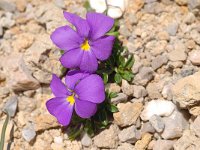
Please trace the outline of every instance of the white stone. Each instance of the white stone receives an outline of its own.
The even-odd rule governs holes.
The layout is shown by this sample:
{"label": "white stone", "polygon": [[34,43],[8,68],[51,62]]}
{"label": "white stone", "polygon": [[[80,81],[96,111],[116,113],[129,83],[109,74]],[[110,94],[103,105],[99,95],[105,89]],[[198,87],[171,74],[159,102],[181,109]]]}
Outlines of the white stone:
{"label": "white stone", "polygon": [[107,9],[106,2],[105,0],[89,0],[89,1],[91,8],[95,9],[96,12],[102,13]]}
{"label": "white stone", "polygon": [[107,0],[107,4],[113,6],[120,8],[123,12],[124,11],[128,4],[128,0]]}
{"label": "white stone", "polygon": [[60,136],[56,136],[58,137],[54,137],[54,143],[58,144],[62,144],[63,142],[63,138]]}
{"label": "white stone", "polygon": [[161,100],[153,100],[149,102],[145,107],[141,114],[141,119],[145,121],[150,119],[153,115],[164,116],[169,116],[174,111],[175,107],[175,106],[171,101]]}
{"label": "white stone", "polygon": [[107,15],[115,19],[118,18],[120,18],[122,16],[123,12],[120,8],[111,6],[109,6],[108,11],[107,13],[109,14]]}

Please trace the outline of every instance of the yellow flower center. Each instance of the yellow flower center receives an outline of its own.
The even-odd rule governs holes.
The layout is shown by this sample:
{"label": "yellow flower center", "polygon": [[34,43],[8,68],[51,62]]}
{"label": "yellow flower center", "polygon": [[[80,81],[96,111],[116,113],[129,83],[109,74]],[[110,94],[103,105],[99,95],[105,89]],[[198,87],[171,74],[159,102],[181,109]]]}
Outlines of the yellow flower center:
{"label": "yellow flower center", "polygon": [[71,104],[69,105],[73,105],[75,102],[75,100],[74,95],[70,95],[72,96],[69,96],[65,99]]}
{"label": "yellow flower center", "polygon": [[86,51],[90,50],[90,46],[88,40],[87,39],[82,43],[81,48],[81,49]]}

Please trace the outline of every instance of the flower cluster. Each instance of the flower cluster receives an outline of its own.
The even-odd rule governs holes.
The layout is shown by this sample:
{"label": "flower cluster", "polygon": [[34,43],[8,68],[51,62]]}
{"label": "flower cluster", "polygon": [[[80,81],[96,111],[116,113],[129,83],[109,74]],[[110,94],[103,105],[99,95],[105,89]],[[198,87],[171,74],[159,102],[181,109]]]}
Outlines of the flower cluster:
{"label": "flower cluster", "polygon": [[61,64],[66,68],[70,69],[65,78],[65,84],[54,74],[50,86],[53,93],[55,97],[47,101],[46,105],[48,110],[51,114],[57,118],[58,122],[64,126],[67,126],[70,122],[74,109],[75,109],[76,114],[82,118],[89,118],[95,114],[97,109],[97,104],[102,103],[105,98],[105,89],[103,81],[99,75],[94,74],[98,67],[98,60],[102,61],[108,59],[111,54],[113,45],[115,40],[114,36],[106,35],[106,34],[112,27],[114,23],[113,19],[103,14],[97,13],[87,13],[86,20],[74,14],[64,12],[64,16],[75,28],[75,30],[67,25],[58,28],[51,34],[51,39],[55,45],[65,52],[60,59]]}

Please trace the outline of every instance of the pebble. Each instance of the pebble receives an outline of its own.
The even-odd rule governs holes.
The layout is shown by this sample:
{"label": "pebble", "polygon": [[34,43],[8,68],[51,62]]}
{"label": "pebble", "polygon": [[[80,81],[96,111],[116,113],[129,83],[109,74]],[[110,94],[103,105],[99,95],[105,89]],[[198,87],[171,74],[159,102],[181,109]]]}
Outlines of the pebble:
{"label": "pebble", "polygon": [[33,127],[27,127],[29,128],[24,128],[22,131],[22,135],[24,139],[28,142],[32,141],[35,137],[36,135],[36,133]]}
{"label": "pebble", "polygon": [[166,28],[166,30],[170,36],[175,36],[177,32],[178,28],[178,23],[174,22],[170,23]]}
{"label": "pebble", "polygon": [[88,134],[86,133],[85,133],[82,138],[81,141],[82,145],[88,147],[91,145],[92,145],[92,140]]}
{"label": "pebble", "polygon": [[192,129],[199,138],[200,136],[200,125],[199,127],[200,123],[200,116],[197,116],[197,117],[191,125],[190,129],[191,127],[191,131]]}
{"label": "pebble", "polygon": [[153,115],[150,119],[151,120],[149,120],[152,125],[156,131],[160,133],[161,132],[164,130],[165,125],[161,117],[157,115]]}
{"label": "pebble", "polygon": [[168,61],[168,60],[167,56],[163,55],[159,56],[158,56],[154,59],[152,61],[151,65],[154,70],[155,70],[159,68],[163,65],[167,63]]}
{"label": "pebble", "polygon": [[189,58],[192,64],[195,65],[200,65],[200,50],[197,50],[193,51],[190,53]]}
{"label": "pebble", "polygon": [[175,0],[176,3],[180,5],[187,5],[188,0]]}
{"label": "pebble", "polygon": [[153,148],[153,150],[169,150],[173,149],[173,145],[175,142],[176,141],[168,140],[162,140],[158,139],[160,140],[155,141]]}
{"label": "pebble", "polygon": [[18,101],[18,100],[17,96],[14,96],[10,98],[6,103],[3,109],[5,111],[7,111],[10,117],[14,117],[16,112]]}
{"label": "pebble", "polygon": [[61,8],[65,8],[65,2],[62,0],[54,0],[55,4],[59,7]]}
{"label": "pebble", "polygon": [[134,86],[129,84],[126,80],[122,80],[122,86],[121,84],[122,92],[128,96],[129,96],[133,95],[134,91]]}
{"label": "pebble", "polygon": [[9,2],[5,0],[1,0],[0,3],[0,9],[3,9],[5,11],[14,12],[16,9],[16,7],[14,3],[10,1]]}
{"label": "pebble", "polygon": [[0,20],[0,24],[1,26],[6,28],[10,28],[15,25],[15,20],[13,20],[13,14],[9,12],[7,12],[6,11],[5,16],[1,17]]}
{"label": "pebble", "polygon": [[176,111],[173,112],[169,117],[165,117],[164,116],[163,121],[165,125],[165,126],[164,130],[161,135],[162,137],[163,138],[167,140],[168,139],[172,139],[176,138],[181,137],[184,130],[189,128],[188,120],[188,116],[184,115],[184,113],[182,112],[180,112],[176,110]]}
{"label": "pebble", "polygon": [[143,124],[141,128],[141,132],[143,136],[144,133],[155,133],[155,129],[154,128],[150,122],[147,122],[143,123]]}
{"label": "pebble", "polygon": [[200,5],[200,1],[198,0],[188,0],[188,4],[190,9],[194,9],[199,7]]}
{"label": "pebble", "polygon": [[134,85],[133,88],[134,88],[133,92],[134,90],[133,95],[136,99],[137,98],[145,97],[147,94],[147,93],[146,89],[142,86],[140,86]]}
{"label": "pebble", "polygon": [[93,1],[95,0],[89,0],[89,1],[91,8],[93,8],[96,12],[101,13],[103,13],[107,8],[106,1],[104,0],[99,0]]}
{"label": "pebble", "polygon": [[118,150],[134,150],[134,146],[128,143],[121,143],[120,147],[119,145],[117,149]]}
{"label": "pebble", "polygon": [[198,150],[200,146],[200,138],[197,138],[195,135],[195,133],[189,130],[185,130],[182,137],[176,141],[174,145],[173,146],[174,150],[185,150],[189,148],[189,149],[194,150]]}
{"label": "pebble", "polygon": [[123,103],[121,102],[126,102],[128,98],[128,96],[123,93],[119,93],[118,92],[117,97],[113,98],[111,98],[111,103],[116,104]]}
{"label": "pebble", "polygon": [[139,139],[141,138],[141,134],[140,133],[136,128],[135,126],[131,126],[131,127],[126,128],[119,132],[118,137],[119,135],[119,140],[122,142],[134,143]]}
{"label": "pebble", "polygon": [[106,89],[110,90],[109,91],[109,92],[113,92],[118,93],[121,91],[121,88],[118,84],[114,83],[110,83],[106,84]]}
{"label": "pebble", "polygon": [[140,114],[141,119],[145,121],[150,119],[153,115],[163,116],[167,116],[171,115],[174,110],[175,110],[175,106],[171,101],[161,100],[153,100],[149,102],[148,101],[147,105],[145,105],[144,109],[141,114],[141,116]]}
{"label": "pebble", "polygon": [[143,104],[139,102],[135,102],[133,103],[128,102],[124,104],[123,103],[119,103],[117,106],[119,110],[119,112],[113,114],[114,120],[114,121],[118,126],[122,127],[129,126],[135,124],[136,124],[136,122],[143,108]]}
{"label": "pebble", "polygon": [[150,82],[147,86],[146,88],[148,95],[151,99],[157,99],[162,98],[161,91],[162,90],[159,85],[159,84],[154,82]]}
{"label": "pebble", "polygon": [[112,149],[117,148],[118,142],[118,132],[119,130],[117,126],[116,125],[112,125],[109,127],[110,128],[103,131],[97,135],[92,139],[94,139],[94,143],[97,147],[102,148],[108,148]]}
{"label": "pebble", "polygon": [[135,149],[138,150],[147,150],[145,149],[149,146],[148,145],[150,142],[152,138],[152,135],[148,133],[145,133],[142,137],[142,139],[137,141],[135,144]]}
{"label": "pebble", "polygon": [[133,82],[141,85],[146,85],[149,81],[153,79],[153,69],[150,67],[142,67],[139,71],[138,75],[137,73],[136,75]]}

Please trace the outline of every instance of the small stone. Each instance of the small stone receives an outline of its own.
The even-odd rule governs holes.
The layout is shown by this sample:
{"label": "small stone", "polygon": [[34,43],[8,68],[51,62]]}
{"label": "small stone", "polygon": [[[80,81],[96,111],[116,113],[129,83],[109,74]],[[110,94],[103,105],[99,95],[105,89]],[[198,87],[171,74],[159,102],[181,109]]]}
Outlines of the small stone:
{"label": "small stone", "polygon": [[187,5],[188,0],[175,0],[176,3],[180,5]]}
{"label": "small stone", "polygon": [[163,119],[165,126],[164,130],[161,135],[163,137],[161,138],[168,139],[172,139],[176,138],[181,137],[184,130],[189,128],[188,117],[182,113],[177,111],[175,111],[168,117],[164,117]]}
{"label": "small stone", "polygon": [[114,118],[114,122],[115,120],[116,124],[122,127],[129,126],[133,124],[136,124],[136,122],[143,108],[143,107],[142,103],[138,102],[131,103],[129,102],[124,104],[123,103],[119,103],[117,106],[119,110],[120,111],[116,113],[115,112],[113,116]]}
{"label": "small stone", "polygon": [[116,148],[117,148],[118,142],[118,130],[119,130],[117,126],[115,125],[111,125],[110,128],[103,131],[99,134],[94,137],[94,145],[95,145],[100,148],[111,148],[109,149],[114,148],[112,149]]}
{"label": "small stone", "polygon": [[133,95],[135,98],[139,98],[144,97],[148,94],[147,93],[146,89],[142,86],[138,86],[134,85],[134,90],[132,91],[134,91]]}
{"label": "small stone", "polygon": [[35,129],[36,133],[38,131],[48,130],[47,129],[56,127],[60,126],[57,122],[57,121],[54,117],[49,114],[41,114],[43,115],[36,116],[34,120],[35,120]]}
{"label": "small stone", "polygon": [[122,80],[122,86],[121,84],[122,88],[122,92],[127,95],[130,96],[133,94],[134,90],[134,86],[129,84],[126,80]]}
{"label": "small stone", "polygon": [[82,138],[81,141],[82,145],[87,147],[91,145],[92,145],[92,140],[88,134],[86,133],[85,133]]}
{"label": "small stone", "polygon": [[152,68],[155,70],[159,68],[163,65],[167,63],[168,59],[165,55],[160,55],[162,56],[158,56],[154,59],[153,60],[151,64]]}
{"label": "small stone", "polygon": [[10,98],[6,103],[3,109],[5,111],[7,111],[10,117],[14,117],[16,112],[18,101],[18,100],[16,96],[14,96]]}
{"label": "small stone", "polygon": [[93,1],[95,0],[89,0],[89,1],[91,8],[95,9],[96,12],[101,13],[102,13],[107,9],[106,2],[105,0],[99,0]]}
{"label": "small stone", "polygon": [[176,35],[178,28],[178,23],[174,22],[172,23],[171,23],[166,27],[166,31],[167,31],[169,35],[174,36]]}
{"label": "small stone", "polygon": [[167,116],[171,115],[174,110],[175,110],[175,106],[171,101],[161,100],[153,100],[149,102],[148,101],[147,105],[145,105],[144,109],[141,114],[141,119],[145,121],[150,119],[153,115],[163,116]]}
{"label": "small stone", "polygon": [[8,96],[10,92],[8,88],[6,87],[0,87],[0,98],[2,98],[2,99]]}
{"label": "small stone", "polygon": [[0,9],[3,9],[5,11],[13,12],[17,9],[16,8],[15,4],[10,1],[9,2],[5,0],[1,0],[0,3]]}
{"label": "small stone", "polygon": [[155,133],[155,129],[154,128],[150,122],[146,122],[142,125],[141,130],[142,135],[145,133]]}
{"label": "small stone", "polygon": [[190,35],[194,41],[198,44],[200,44],[200,33],[196,30],[192,30],[190,33]]}
{"label": "small stone", "polygon": [[192,9],[199,8],[200,6],[200,1],[198,0],[188,0],[188,4],[190,9]]}
{"label": "small stone", "polygon": [[5,16],[1,17],[0,20],[0,24],[1,26],[6,28],[10,28],[15,25],[15,20],[13,20],[13,14],[9,12],[5,13]]}
{"label": "small stone", "polygon": [[122,142],[134,143],[139,139],[141,138],[141,134],[140,133],[136,128],[135,126],[131,126],[131,127],[126,128],[119,132],[118,137],[119,135],[119,140]]}
{"label": "small stone", "polygon": [[160,40],[164,40],[169,41],[170,37],[168,33],[169,32],[163,31],[159,32],[157,35],[157,39]]}
{"label": "small stone", "polygon": [[153,150],[169,150],[173,149],[173,145],[175,142],[176,141],[166,140],[159,140],[161,139],[158,140],[154,143]]}
{"label": "small stone", "polygon": [[134,83],[139,83],[137,84],[146,85],[152,78],[153,80],[153,69],[150,67],[142,67],[139,71],[139,73],[135,76],[134,81]]}
{"label": "small stone", "polygon": [[191,23],[195,22],[196,19],[194,14],[191,12],[189,12],[184,19],[183,22],[187,24],[193,24]]}
{"label": "small stone", "polygon": [[134,146],[128,143],[123,143],[116,149],[119,150],[134,150]]}
{"label": "small stone", "polygon": [[124,102],[126,102],[128,97],[126,97],[128,96],[123,93],[119,93],[118,92],[117,97],[113,98],[111,98],[111,103],[116,104]]}
{"label": "small stone", "polygon": [[107,11],[108,16],[109,16],[115,19],[118,18],[120,18],[122,16],[123,12],[121,9],[117,7],[109,6],[108,9],[108,13]]}
{"label": "small stone", "polygon": [[161,117],[157,115],[153,115],[150,119],[151,120],[149,120],[152,125],[156,131],[160,133],[161,132],[164,130],[165,125]]}
{"label": "small stone", "polygon": [[52,143],[51,146],[52,150],[65,150],[64,145],[62,144]]}
{"label": "small stone", "polygon": [[189,58],[193,65],[200,65],[200,50],[196,50],[194,51],[193,51],[190,53]]}
{"label": "small stone", "polygon": [[54,1],[57,6],[61,8],[65,8],[65,4],[64,0],[54,0]]}
{"label": "small stone", "polygon": [[35,137],[36,135],[36,133],[33,127],[28,127],[30,128],[24,128],[22,131],[22,135],[24,139],[28,142],[32,141]]}
{"label": "small stone", "polygon": [[176,141],[174,145],[173,146],[174,150],[198,150],[200,146],[200,138],[197,138],[195,135],[195,133],[189,130],[185,130],[182,137]]}
{"label": "small stone", "polygon": [[27,1],[25,0],[16,0],[16,6],[19,11],[23,12],[26,8],[27,5]]}
{"label": "small stone", "polygon": [[200,116],[198,116],[191,125],[191,131],[192,129],[199,138],[200,136]]}
{"label": "small stone", "polygon": [[36,99],[32,98],[28,98],[28,97],[23,96],[19,98],[18,105],[18,110],[21,111],[27,112],[31,113],[33,111],[37,108],[37,103]]}
{"label": "small stone", "polygon": [[157,99],[162,98],[161,91],[159,90],[161,90],[158,84],[159,83],[151,82],[147,85],[146,89],[148,94],[148,96],[152,99]]}
{"label": "small stone", "polygon": [[60,136],[56,136],[58,137],[54,137],[54,143],[58,144],[62,144],[63,142],[63,138]]}
{"label": "small stone", "polygon": [[118,93],[121,91],[121,88],[118,84],[114,83],[110,83],[106,84],[106,89],[110,90],[109,91],[109,92],[113,92]]}
{"label": "small stone", "polygon": [[150,143],[152,136],[151,134],[147,133],[145,133],[142,137],[142,139],[137,141],[135,145],[135,149],[138,150],[146,150],[146,148],[147,148],[149,143]]}

